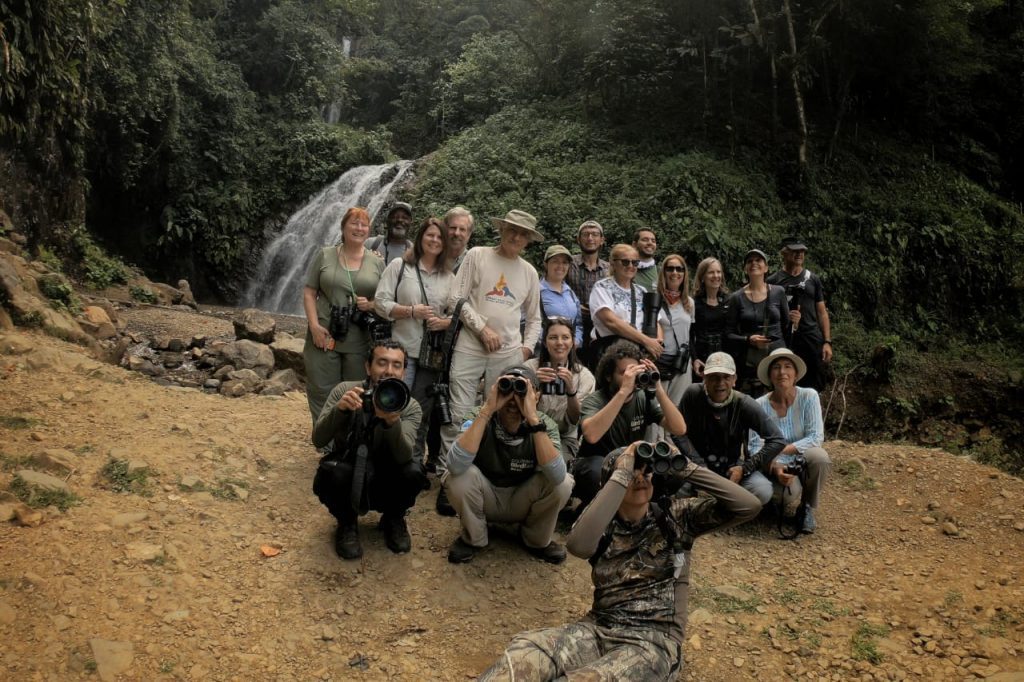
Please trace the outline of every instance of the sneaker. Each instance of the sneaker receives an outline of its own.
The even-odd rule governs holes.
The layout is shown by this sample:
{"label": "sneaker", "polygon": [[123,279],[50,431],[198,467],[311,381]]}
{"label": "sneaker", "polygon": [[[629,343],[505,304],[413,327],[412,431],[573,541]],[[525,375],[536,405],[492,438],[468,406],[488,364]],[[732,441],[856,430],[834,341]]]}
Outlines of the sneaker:
{"label": "sneaker", "polygon": [[352,560],[361,558],[363,553],[359,538],[357,523],[355,521],[348,523],[339,523],[338,527],[335,534],[335,550],[340,557],[347,560]]}
{"label": "sneaker", "polygon": [[541,548],[537,548],[524,545],[529,553],[535,557],[552,564],[559,564],[565,561],[567,556],[565,546],[555,541],[551,541],[546,547]]}
{"label": "sneaker", "polygon": [[453,517],[457,515],[455,509],[451,504],[447,496],[444,486],[442,485],[439,489],[438,495],[436,501],[436,510],[439,515]]}
{"label": "sneaker", "polygon": [[404,515],[396,515],[392,516],[384,515],[381,519],[378,525],[379,530],[384,534],[386,546],[394,553],[406,553],[410,551],[411,547],[411,538],[409,533]]}
{"label": "sneaker", "polygon": [[808,506],[806,509],[806,513],[801,531],[806,534],[812,534],[816,531],[817,526],[814,514],[814,509]]}
{"label": "sneaker", "polygon": [[448,559],[449,563],[466,563],[472,560],[479,549],[465,542],[460,535],[452,544],[449,550]]}

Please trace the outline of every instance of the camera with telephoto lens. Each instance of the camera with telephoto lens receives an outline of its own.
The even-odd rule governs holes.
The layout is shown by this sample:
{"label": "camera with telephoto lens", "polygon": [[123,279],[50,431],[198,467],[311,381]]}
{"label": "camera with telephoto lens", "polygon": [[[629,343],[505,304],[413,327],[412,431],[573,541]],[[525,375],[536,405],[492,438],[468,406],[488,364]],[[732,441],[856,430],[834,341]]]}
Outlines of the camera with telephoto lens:
{"label": "camera with telephoto lens", "polygon": [[807,464],[805,456],[801,454],[796,454],[782,461],[784,473],[796,476],[802,478],[807,468]]}
{"label": "camera with telephoto lens", "polygon": [[332,338],[336,341],[342,341],[347,335],[349,327],[349,306],[342,308],[331,304],[328,330]]}
{"label": "camera with telephoto lens", "polygon": [[449,388],[447,383],[441,382],[437,382],[427,389],[428,396],[434,397],[434,409],[438,417],[439,422],[443,425],[449,425],[453,423],[453,419],[449,399]]}
{"label": "camera with telephoto lens", "polygon": [[652,443],[644,441],[636,446],[634,468],[640,470],[648,468],[657,476],[668,476],[675,472],[683,471],[688,463],[688,458],[681,452],[674,452],[667,441],[660,441]]}
{"label": "camera with telephoto lens", "polygon": [[655,291],[650,291],[643,294],[642,306],[643,314],[642,333],[651,338],[656,338],[658,329],[658,316],[661,306],[661,297],[659,293]]}
{"label": "camera with telephoto lens", "polygon": [[[561,396],[566,394],[565,381],[561,378],[556,376],[556,378],[549,382],[542,382],[540,391],[542,395],[557,395]],[[544,367],[557,370],[560,366],[556,363],[544,363]]]}
{"label": "camera with telephoto lens", "polygon": [[508,394],[514,392],[520,395],[526,395],[528,386],[528,381],[521,377],[509,377],[505,376],[498,379],[497,385],[499,393]]}
{"label": "camera with telephoto lens", "polygon": [[377,410],[386,413],[394,413],[401,412],[408,405],[410,398],[410,391],[406,384],[401,380],[394,378],[387,378],[373,386],[368,381],[364,385],[364,391],[362,395],[363,405],[363,411],[368,414],[372,414]]}

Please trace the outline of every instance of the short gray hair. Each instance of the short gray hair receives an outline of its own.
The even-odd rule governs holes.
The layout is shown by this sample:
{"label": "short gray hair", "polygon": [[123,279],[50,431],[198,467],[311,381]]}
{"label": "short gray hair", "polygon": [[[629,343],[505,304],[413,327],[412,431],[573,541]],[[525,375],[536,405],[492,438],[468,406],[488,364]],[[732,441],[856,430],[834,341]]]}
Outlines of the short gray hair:
{"label": "short gray hair", "polygon": [[473,216],[470,211],[461,205],[457,205],[446,212],[443,217],[443,221],[446,227],[448,227],[450,219],[456,217],[468,217],[470,224],[470,231],[472,232],[475,226],[475,222]]}

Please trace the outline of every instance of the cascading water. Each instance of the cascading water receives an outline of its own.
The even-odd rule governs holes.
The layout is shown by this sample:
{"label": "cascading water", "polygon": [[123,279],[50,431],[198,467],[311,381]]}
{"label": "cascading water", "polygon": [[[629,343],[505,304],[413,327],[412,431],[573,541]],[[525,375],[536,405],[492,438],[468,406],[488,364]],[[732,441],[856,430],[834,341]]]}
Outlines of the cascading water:
{"label": "cascading water", "polygon": [[388,198],[391,191],[412,165],[412,161],[401,161],[396,163],[353,168],[313,198],[289,218],[281,233],[266,247],[255,274],[248,283],[242,299],[243,305],[273,312],[302,315],[302,290],[306,269],[319,248],[340,241],[340,220],[348,208],[355,206],[366,207],[374,225],[378,213]]}

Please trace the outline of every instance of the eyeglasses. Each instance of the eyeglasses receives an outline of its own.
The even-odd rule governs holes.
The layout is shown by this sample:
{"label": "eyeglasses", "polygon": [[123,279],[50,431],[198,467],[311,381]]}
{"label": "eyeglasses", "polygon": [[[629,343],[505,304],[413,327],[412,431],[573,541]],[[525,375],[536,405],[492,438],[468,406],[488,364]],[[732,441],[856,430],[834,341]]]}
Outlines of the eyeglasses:
{"label": "eyeglasses", "polygon": [[631,267],[636,268],[640,265],[640,260],[636,259],[637,260],[631,259],[614,259],[618,262],[625,267]]}
{"label": "eyeglasses", "polygon": [[595,230],[593,231],[585,230],[580,233],[580,237],[585,239],[588,238],[598,238],[604,235],[600,232]]}
{"label": "eyeglasses", "polygon": [[686,269],[682,266],[673,266],[663,266],[663,271],[671,273],[684,273]]}

